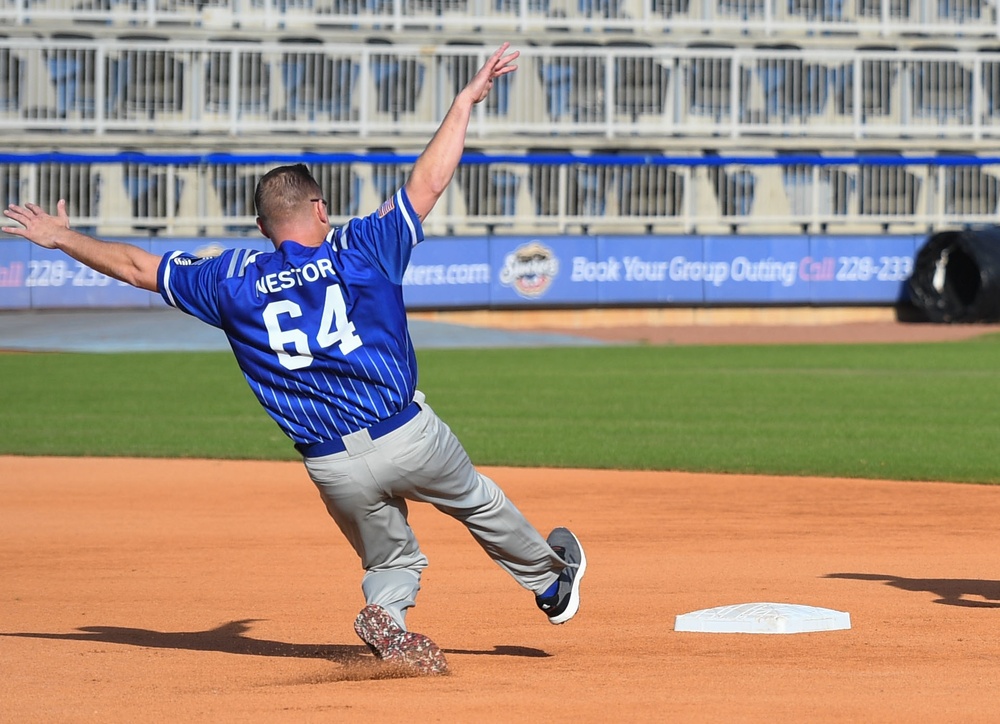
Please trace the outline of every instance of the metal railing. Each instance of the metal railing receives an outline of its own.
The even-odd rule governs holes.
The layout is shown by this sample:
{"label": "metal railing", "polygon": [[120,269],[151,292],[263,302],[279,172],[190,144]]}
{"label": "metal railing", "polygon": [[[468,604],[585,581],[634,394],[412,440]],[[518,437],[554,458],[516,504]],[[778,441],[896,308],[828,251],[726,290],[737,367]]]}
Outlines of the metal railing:
{"label": "metal railing", "polygon": [[[546,154],[518,155],[466,154],[454,180],[424,225],[428,235],[500,233],[533,234],[566,233],[731,233],[782,232],[847,233],[879,230],[922,233],[939,228],[1000,222],[1000,156],[862,156],[780,155],[745,157],[701,155],[678,156],[651,152],[645,154],[605,155]],[[306,162],[323,187],[335,223],[371,212],[404,183],[415,157],[390,154],[241,155],[211,154],[132,155],[0,154],[0,195],[7,203],[33,201],[53,210],[58,199],[66,198],[74,225],[106,236],[144,234],[183,235],[256,235],[253,194],[258,177],[277,164]]]}
{"label": "metal railing", "polygon": [[[907,50],[877,49],[829,50],[795,48],[657,47],[607,42],[603,44],[523,48],[519,72],[500,79],[488,101],[476,108],[469,135],[484,142],[557,144],[557,138],[589,137],[604,145],[617,139],[758,139],[898,139],[944,138],[976,141],[1000,137],[1000,51],[953,51],[939,46]],[[0,128],[18,134],[18,139],[43,144],[72,142],[73,134],[113,144],[115,135],[145,135],[152,146],[198,137],[210,142],[294,133],[319,144],[358,147],[358,139],[392,139],[392,145],[423,142],[436,127],[456,94],[492,48],[453,45],[333,44],[297,38],[278,43],[171,41],[164,37],[132,36],[113,40],[86,38],[0,39]]]}
{"label": "metal railing", "polygon": [[19,26],[60,22],[84,27],[95,24],[113,27],[182,27],[242,31],[344,29],[404,31],[424,28],[460,33],[483,29],[521,33],[560,31],[625,31],[640,35],[686,32],[717,34],[848,33],[888,37],[915,33],[1000,38],[1000,21],[993,0],[232,0],[6,0],[0,7],[0,24]]}

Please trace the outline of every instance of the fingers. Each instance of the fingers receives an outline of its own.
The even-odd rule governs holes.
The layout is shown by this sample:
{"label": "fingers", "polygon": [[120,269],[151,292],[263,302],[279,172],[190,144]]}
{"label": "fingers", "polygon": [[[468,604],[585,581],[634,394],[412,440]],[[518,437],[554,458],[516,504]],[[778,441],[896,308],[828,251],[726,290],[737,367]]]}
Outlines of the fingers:
{"label": "fingers", "polygon": [[489,60],[486,65],[491,68],[491,75],[495,77],[509,73],[517,69],[517,65],[511,65],[520,55],[520,51],[514,51],[505,55],[510,46],[510,42],[504,42],[494,53]]}
{"label": "fingers", "polygon": [[[46,213],[44,209],[36,204],[28,202],[22,205],[11,203],[3,212],[4,216],[21,225],[20,227],[8,226],[1,227],[3,232],[23,237],[45,246],[50,244],[39,241],[42,236],[46,236],[52,229],[52,223],[57,222],[55,218]],[[66,200],[60,200],[57,205],[59,209],[58,224],[69,229],[69,220],[66,214]]]}
{"label": "fingers", "polygon": [[58,218],[61,224],[69,229],[69,219],[67,209],[67,204],[65,199],[60,199],[57,203],[57,212]]}
{"label": "fingers", "polygon": [[509,42],[505,41],[492,55],[490,61],[492,63],[496,62],[506,51],[510,46]]}
{"label": "fingers", "polygon": [[37,207],[32,208],[33,204],[25,204],[23,207],[16,204],[10,204],[8,209],[4,209],[4,215],[22,224],[26,224],[35,214],[34,212]]}
{"label": "fingers", "polygon": [[[9,208],[4,210],[4,215],[16,222],[24,225],[24,210],[17,205],[11,204]],[[0,230],[6,233],[24,236],[25,229],[21,227],[3,226]]]}
{"label": "fingers", "polygon": [[22,206],[12,203],[4,213],[9,216],[13,215],[26,216],[37,216],[45,212],[38,205],[28,202]]}
{"label": "fingers", "polygon": [[[36,217],[46,215],[44,210],[36,204],[27,201],[23,206],[13,203],[9,204],[8,209],[4,210],[4,214],[8,216],[32,216]],[[66,200],[60,199],[57,204],[60,215],[66,213]]]}
{"label": "fingers", "polygon": [[[5,216],[27,227],[34,222],[42,219],[47,216],[43,209],[35,203],[27,202],[23,206],[11,203],[3,212]],[[60,220],[68,226],[68,216],[66,216],[66,204],[65,200],[60,200],[58,204],[60,212]],[[7,231],[12,227],[4,227],[3,230]]]}
{"label": "fingers", "polygon": [[15,204],[10,204],[8,208],[3,211],[4,215],[17,221],[21,221],[22,218],[26,216],[26,210]]}

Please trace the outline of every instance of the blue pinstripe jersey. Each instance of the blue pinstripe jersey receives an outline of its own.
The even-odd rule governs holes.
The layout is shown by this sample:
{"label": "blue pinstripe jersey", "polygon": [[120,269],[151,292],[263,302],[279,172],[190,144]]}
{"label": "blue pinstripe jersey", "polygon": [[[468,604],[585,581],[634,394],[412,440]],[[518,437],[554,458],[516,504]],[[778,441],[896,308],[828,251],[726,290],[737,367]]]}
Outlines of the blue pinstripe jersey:
{"label": "blue pinstripe jersey", "polygon": [[180,252],[165,255],[158,269],[159,290],[166,303],[224,330],[243,374],[262,406],[296,444],[320,443],[367,427],[402,410],[412,401],[416,384],[416,361],[407,325],[401,283],[413,246],[423,240],[423,230],[403,188],[372,214],[331,230],[325,243],[315,248],[285,240],[276,251],[264,253],[243,249],[228,250],[214,258],[204,259]]}

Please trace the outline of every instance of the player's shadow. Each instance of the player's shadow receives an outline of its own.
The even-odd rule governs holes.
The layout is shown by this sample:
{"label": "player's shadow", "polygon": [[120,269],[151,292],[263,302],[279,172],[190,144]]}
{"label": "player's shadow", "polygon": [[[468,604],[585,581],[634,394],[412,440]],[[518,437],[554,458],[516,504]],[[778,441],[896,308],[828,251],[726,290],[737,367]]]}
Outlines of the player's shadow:
{"label": "player's shadow", "polygon": [[[188,632],[168,632],[137,628],[102,626],[81,627],[70,633],[18,632],[4,633],[0,632],[0,636],[108,643],[153,648],[214,652],[256,656],[322,659],[348,666],[363,665],[372,659],[365,645],[324,644],[300,644],[254,638],[246,635],[253,623],[260,619],[245,619],[230,622],[209,630]],[[495,646],[493,650],[453,650],[445,649],[445,653],[531,657],[549,657],[548,653],[534,648],[515,646]]]}
{"label": "player's shadow", "polygon": [[341,663],[350,663],[362,658],[367,649],[364,645],[298,644],[255,638],[245,635],[257,619],[244,619],[230,622],[209,630],[199,631],[166,632],[147,629],[109,626],[86,626],[69,633],[18,632],[10,633],[0,633],[0,636],[109,643],[140,647],[228,653],[244,655],[325,659]]}
{"label": "player's shadow", "polygon": [[444,648],[443,651],[448,654],[511,656],[529,658],[550,658],[552,655],[543,650],[531,647],[517,646],[510,646],[496,645],[491,651],[448,648]]}
{"label": "player's shadow", "polygon": [[833,573],[825,576],[826,578],[860,580],[880,582],[903,591],[931,593],[939,597],[932,602],[941,604],[965,607],[990,608],[1000,608],[1000,581],[971,579],[922,579],[880,574],[858,573]]}

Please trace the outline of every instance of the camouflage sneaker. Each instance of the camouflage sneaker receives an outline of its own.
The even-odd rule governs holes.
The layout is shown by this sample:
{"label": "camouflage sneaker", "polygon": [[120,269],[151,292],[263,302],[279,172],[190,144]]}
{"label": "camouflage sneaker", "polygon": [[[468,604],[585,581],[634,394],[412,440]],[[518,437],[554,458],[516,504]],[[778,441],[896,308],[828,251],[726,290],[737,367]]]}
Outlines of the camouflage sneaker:
{"label": "camouflage sneaker", "polygon": [[359,613],[354,624],[355,631],[378,659],[423,674],[442,674],[448,672],[447,662],[439,647],[425,635],[403,630],[382,606],[369,604]]}

